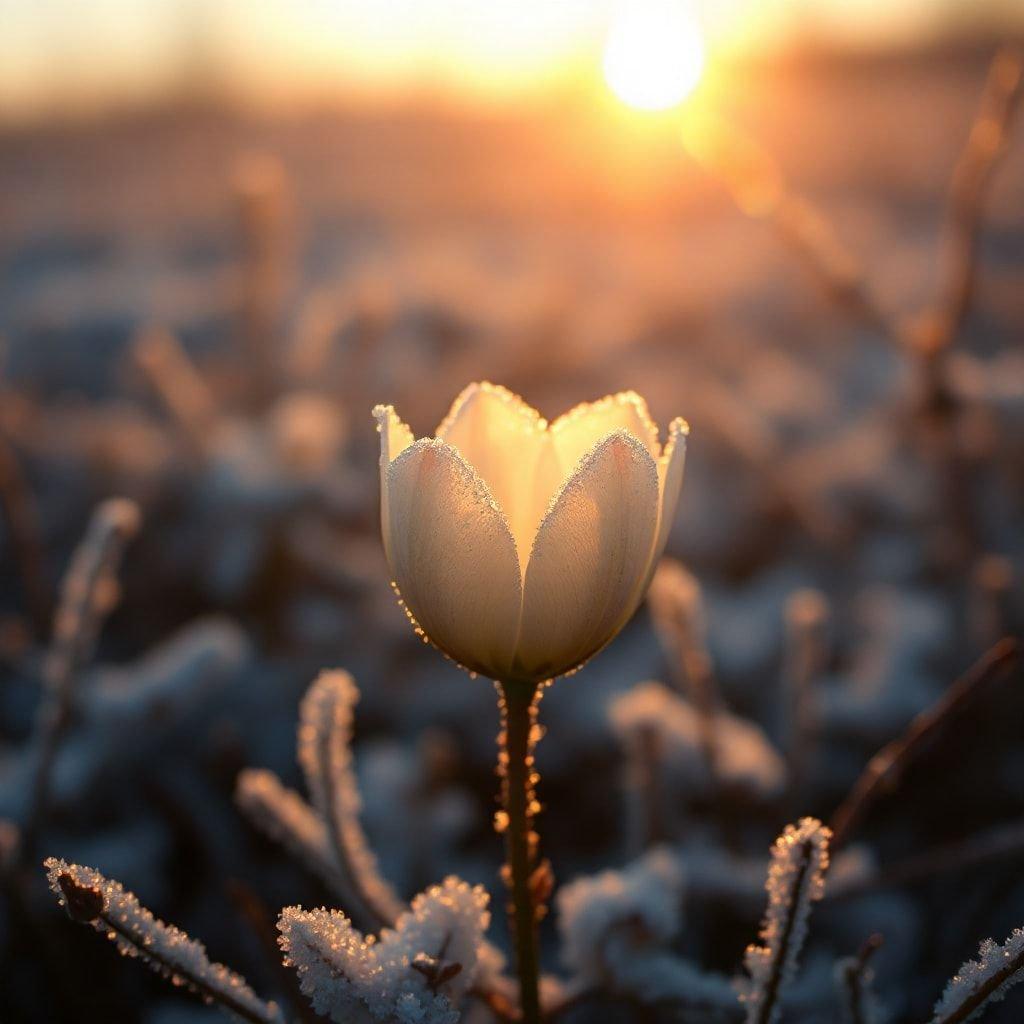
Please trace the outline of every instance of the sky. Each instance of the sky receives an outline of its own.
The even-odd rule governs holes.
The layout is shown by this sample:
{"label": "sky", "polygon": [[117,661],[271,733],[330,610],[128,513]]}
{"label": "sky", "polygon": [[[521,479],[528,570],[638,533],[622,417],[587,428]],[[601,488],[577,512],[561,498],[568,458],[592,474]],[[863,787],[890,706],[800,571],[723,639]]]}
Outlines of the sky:
{"label": "sky", "polygon": [[[142,104],[172,93],[215,91],[259,101],[329,95],[340,97],[412,93],[424,89],[470,96],[507,96],[547,86],[597,54],[619,0],[0,0],[0,115],[40,113],[52,110]],[[823,36],[854,44],[897,43],[920,38],[956,16],[966,23],[984,10],[1024,24],[1024,5],[1017,0],[630,0],[630,3],[681,4],[697,11],[709,48],[736,49],[775,45],[810,27]]]}

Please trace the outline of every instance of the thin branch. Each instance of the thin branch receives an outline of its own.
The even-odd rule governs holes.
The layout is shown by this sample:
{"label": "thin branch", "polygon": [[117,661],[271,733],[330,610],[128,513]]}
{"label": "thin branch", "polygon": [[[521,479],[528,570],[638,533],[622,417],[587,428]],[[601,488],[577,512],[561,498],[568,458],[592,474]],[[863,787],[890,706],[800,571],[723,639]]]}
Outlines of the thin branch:
{"label": "thin branch", "polygon": [[908,857],[863,878],[857,878],[845,883],[840,879],[834,879],[826,897],[829,901],[853,898],[882,889],[894,888],[918,884],[939,875],[981,866],[1006,858],[1024,855],[1024,822],[1000,826],[962,840],[941,845],[917,855]]}
{"label": "thin branch", "polygon": [[1018,664],[1021,644],[1008,638],[995,645],[965,673],[957,679],[934,705],[916,717],[902,736],[886,745],[873,757],[832,818],[833,849],[837,849],[846,843],[869,809],[881,795],[894,789],[899,783],[908,767],[930,746],[939,739],[973,702],[989,682],[1006,677]]}
{"label": "thin branch", "polygon": [[799,905],[799,894],[803,887],[811,865],[813,846],[810,840],[806,840],[800,845],[798,865],[793,887],[793,895],[787,907],[782,933],[774,950],[770,973],[764,991],[764,996],[758,1007],[754,1021],[758,1024],[770,1024],[776,1011],[776,1004],[788,957]]}
{"label": "thin branch", "polygon": [[850,1024],[870,1024],[870,1001],[872,997],[870,989],[871,975],[869,971],[869,962],[881,947],[884,941],[881,934],[875,933],[868,937],[862,945],[856,957],[852,957],[841,963],[840,978],[847,1012]]}
{"label": "thin branch", "polygon": [[949,347],[962,327],[976,292],[979,241],[985,203],[994,174],[1007,150],[1014,119],[1024,94],[1024,55],[1014,48],[1004,47],[998,52],[990,65],[981,103],[964,149],[954,172],[948,206],[946,232],[947,271],[935,306],[935,326],[928,342],[937,349]]}
{"label": "thin branch", "polygon": [[50,695],[44,702],[40,715],[38,751],[27,820],[23,834],[22,854],[27,860],[33,853],[40,828],[48,810],[52,773],[58,750],[73,717],[75,683],[78,671],[91,658],[100,626],[114,606],[117,592],[115,574],[125,546],[138,529],[139,513],[137,506],[127,499],[108,499],[96,508],[85,536],[75,551],[62,584],[60,601],[54,620],[52,643],[42,672]]}
{"label": "thin branch", "polygon": [[824,891],[824,875],[828,868],[830,832],[815,819],[805,818],[796,826],[789,825],[774,844],[766,885],[768,904],[760,933],[763,945],[751,945],[746,950],[744,964],[749,976],[740,986],[740,1000],[746,1007],[746,1024],[775,1024],[780,1014],[779,998],[782,990],[793,980],[806,936],[813,903],[821,899]]}
{"label": "thin branch", "polygon": [[42,539],[40,535],[38,514],[33,497],[13,448],[4,436],[0,434],[0,505],[14,558],[20,577],[29,619],[38,639],[43,641],[49,622],[51,600],[45,577]]}

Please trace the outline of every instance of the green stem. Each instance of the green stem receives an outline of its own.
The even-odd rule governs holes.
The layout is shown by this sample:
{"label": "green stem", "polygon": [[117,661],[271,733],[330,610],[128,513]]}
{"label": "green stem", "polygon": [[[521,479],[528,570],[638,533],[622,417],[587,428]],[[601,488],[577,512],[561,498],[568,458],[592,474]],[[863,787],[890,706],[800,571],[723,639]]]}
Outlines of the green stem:
{"label": "green stem", "polygon": [[506,880],[511,892],[510,921],[513,935],[520,988],[522,1024],[536,1024],[540,1021],[538,936],[537,931],[538,909],[532,892],[531,881],[536,864],[537,837],[531,828],[534,805],[533,782],[533,730],[538,689],[537,684],[503,683],[500,687],[503,700],[504,730],[500,763],[504,769],[503,794],[507,855]]}

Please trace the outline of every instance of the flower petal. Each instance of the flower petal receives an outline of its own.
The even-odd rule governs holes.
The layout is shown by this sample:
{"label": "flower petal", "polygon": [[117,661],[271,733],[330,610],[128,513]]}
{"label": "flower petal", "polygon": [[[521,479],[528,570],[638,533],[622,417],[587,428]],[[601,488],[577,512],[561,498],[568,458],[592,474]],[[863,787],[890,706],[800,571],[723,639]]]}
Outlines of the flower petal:
{"label": "flower petal", "polygon": [[616,430],[626,430],[645,446],[652,459],[657,460],[661,454],[657,427],[651,419],[645,401],[634,391],[626,391],[589,403],[582,403],[560,417],[552,424],[550,429],[564,478],[568,477],[579,461],[601,439]]}
{"label": "flower petal", "polygon": [[553,677],[575,668],[611,640],[630,608],[647,573],[658,524],[659,486],[657,467],[643,443],[626,430],[619,430],[600,441],[586,456],[564,486],[541,525],[527,567],[521,626],[513,673],[524,678]]}
{"label": "flower petal", "polygon": [[661,500],[658,532],[652,556],[652,570],[663,553],[674,520],[682,485],[689,427],[683,418],[675,418],[669,426],[669,435],[658,463],[658,468]]}
{"label": "flower petal", "polygon": [[519,397],[506,389],[486,382],[471,384],[459,395],[436,435],[455,447],[484,480],[507,519],[516,543],[521,565],[525,565],[538,525],[546,510],[557,482],[552,480],[538,486],[538,474],[549,464],[547,459],[541,464],[541,453],[549,444],[546,421]]}
{"label": "flower petal", "polygon": [[520,570],[514,541],[506,521],[486,485],[454,448],[438,439],[422,439],[403,450],[387,469],[388,514],[384,527],[388,555],[397,588],[409,614],[431,642],[468,669],[501,679],[511,665],[522,592]]}
{"label": "flower petal", "polygon": [[388,468],[393,460],[414,442],[414,435],[408,426],[400,419],[392,406],[378,405],[373,410],[373,415],[376,420],[381,446],[380,457],[381,506],[382,534],[386,557],[390,560],[391,556],[388,535],[389,505]]}
{"label": "flower petal", "polygon": [[685,419],[677,418],[669,425],[669,436],[657,466],[659,482],[659,496],[658,525],[652,546],[649,565],[631,604],[626,610],[618,628],[622,628],[644,598],[665,549],[675,516],[682,484],[689,427]]}

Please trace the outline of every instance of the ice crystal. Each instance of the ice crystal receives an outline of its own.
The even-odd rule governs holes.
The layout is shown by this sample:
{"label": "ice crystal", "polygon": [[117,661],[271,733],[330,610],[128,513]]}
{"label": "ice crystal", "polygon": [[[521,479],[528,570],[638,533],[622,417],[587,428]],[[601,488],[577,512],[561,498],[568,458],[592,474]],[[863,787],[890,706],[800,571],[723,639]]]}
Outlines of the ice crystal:
{"label": "ice crystal", "polygon": [[68,863],[56,857],[45,860],[50,887],[73,920],[88,924],[115,943],[121,954],[139,958],[174,985],[184,987],[242,1020],[264,1024],[285,1024],[277,1005],[259,999],[241,976],[221,964],[210,961],[203,945],[176,927],[160,921],[118,882],[109,880],[92,868]]}
{"label": "ice crystal", "polygon": [[478,958],[489,921],[488,898],[484,890],[451,877],[414,898],[410,910],[400,916],[394,929],[384,929],[378,939],[361,935],[342,912],[288,907],[279,919],[280,940],[286,963],[298,970],[301,988],[317,1012],[343,1024],[456,1024],[460,1017],[458,1006],[478,974]]}
{"label": "ice crystal", "polygon": [[980,944],[978,959],[965,962],[948,984],[936,1006],[933,1024],[958,1024],[978,1018],[991,1003],[1002,1000],[1010,988],[1024,980],[1024,929],[1017,928],[1001,946],[989,938]]}
{"label": "ice crystal", "polygon": [[811,906],[824,893],[824,872],[828,865],[828,844],[831,834],[817,819],[803,818],[797,826],[788,825],[773,847],[766,885],[768,904],[760,933],[763,945],[748,946],[743,962],[750,977],[738,981],[740,998],[747,1008],[747,1024],[772,1024],[780,1017],[779,996],[795,975],[800,953],[807,935]]}
{"label": "ice crystal", "polygon": [[346,671],[323,671],[302,700],[298,738],[298,759],[306,778],[313,805],[325,824],[328,841],[332,847],[338,870],[351,889],[350,900],[364,905],[376,923],[392,923],[401,911],[401,903],[387,882],[381,877],[359,821],[361,802],[353,769],[350,747],[354,705],[360,696],[355,682]]}

